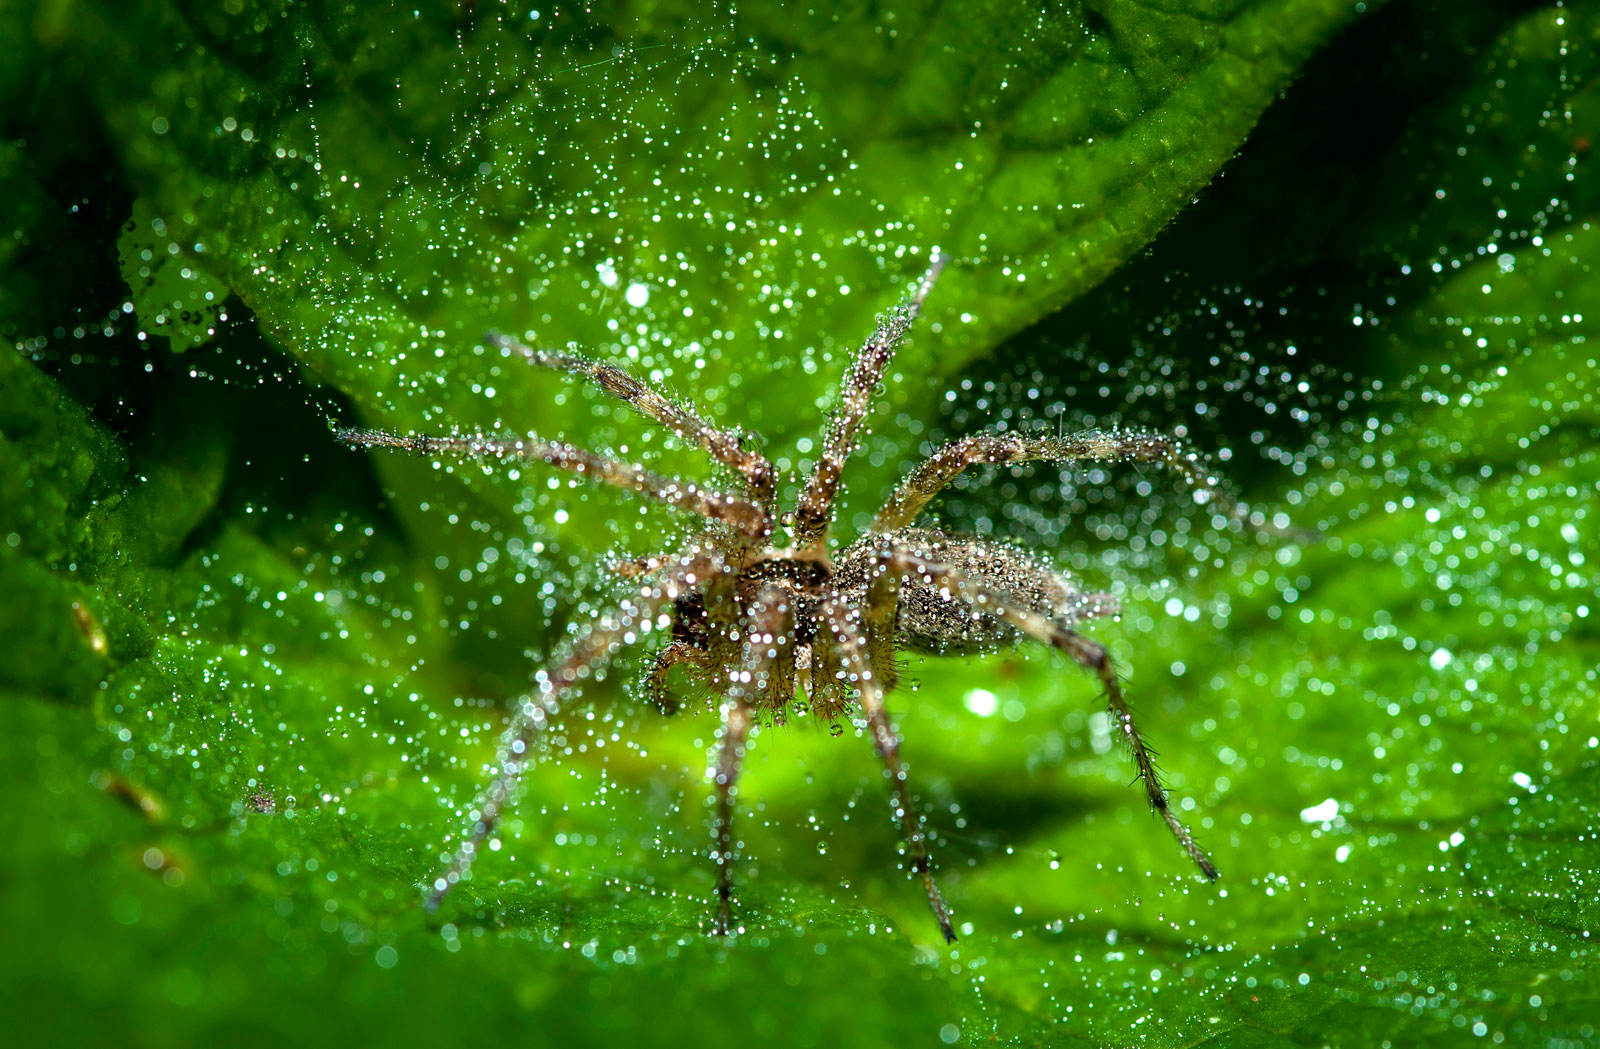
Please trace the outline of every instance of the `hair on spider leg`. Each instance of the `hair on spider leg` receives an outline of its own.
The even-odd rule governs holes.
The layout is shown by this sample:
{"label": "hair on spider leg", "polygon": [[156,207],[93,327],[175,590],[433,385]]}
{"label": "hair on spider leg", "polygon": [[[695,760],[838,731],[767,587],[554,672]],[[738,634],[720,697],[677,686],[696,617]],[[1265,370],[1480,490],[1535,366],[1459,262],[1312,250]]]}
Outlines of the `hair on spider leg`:
{"label": "hair on spider leg", "polygon": [[[715,801],[709,857],[717,870],[716,901],[708,926],[715,935],[734,935],[737,788],[752,736],[762,727],[810,716],[837,736],[851,723],[871,742],[889,787],[890,815],[901,834],[908,872],[919,880],[942,939],[955,941],[952,913],[938,888],[925,822],[901,755],[902,737],[887,700],[905,682],[903,653],[950,658],[1006,650],[1029,640],[1060,651],[1097,681],[1153,808],[1202,874],[1214,879],[1216,870],[1174,811],[1107,649],[1078,628],[1118,612],[1115,597],[1086,588],[1038,554],[992,539],[917,525],[929,502],[971,466],[1028,464],[1159,463],[1214,492],[1221,482],[1175,439],[1145,431],[981,432],[940,444],[902,478],[863,533],[843,545],[832,535],[841,480],[899,343],[906,337],[949,259],[936,248],[905,302],[884,314],[847,367],[810,471],[791,506],[779,506],[780,477],[752,433],[711,424],[708,414],[618,366],[530,347],[517,338],[491,333],[485,340],[505,353],[589,383],[729,470],[731,489],[722,492],[559,441],[467,433],[404,436],[380,430],[344,429],[335,436],[350,447],[399,449],[467,460],[539,463],[628,491],[699,520],[699,529],[674,549],[616,560],[617,598],[535,675],[499,745],[497,771],[468,814],[467,829],[450,863],[426,885],[427,905],[435,908],[469,871],[512,800],[517,780],[551,722],[624,647],[647,642],[656,648],[642,693],[663,710],[676,709],[674,676],[702,693],[720,728],[707,773]],[[793,524],[789,546],[774,541],[781,521]]]}

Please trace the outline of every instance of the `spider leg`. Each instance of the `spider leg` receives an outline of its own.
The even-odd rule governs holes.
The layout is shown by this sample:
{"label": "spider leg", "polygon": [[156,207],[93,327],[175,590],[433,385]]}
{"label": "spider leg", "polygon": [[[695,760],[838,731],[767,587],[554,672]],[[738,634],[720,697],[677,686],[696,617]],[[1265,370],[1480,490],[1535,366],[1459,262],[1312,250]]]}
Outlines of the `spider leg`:
{"label": "spider leg", "polygon": [[880,570],[868,583],[862,608],[862,630],[871,664],[878,676],[879,686],[884,694],[892,692],[898,684],[899,672],[896,644],[896,625],[899,609],[901,573]]}
{"label": "spider leg", "polygon": [[467,875],[482,845],[496,827],[513,794],[517,781],[529,760],[533,741],[542,734],[567,700],[577,695],[579,683],[591,676],[595,668],[655,617],[660,608],[677,596],[678,588],[687,581],[715,570],[719,563],[707,555],[685,555],[669,580],[643,588],[589,626],[572,644],[553,669],[541,669],[535,676],[534,689],[519,699],[517,713],[502,739],[498,755],[499,769],[474,807],[470,830],[458,847],[449,865],[431,881],[424,908],[429,912],[435,911],[452,887]]}
{"label": "spider leg", "polygon": [[1149,802],[1202,874],[1213,882],[1219,877],[1219,872],[1171,807],[1167,790],[1161,781],[1150,750],[1145,742],[1122,692],[1120,682],[1104,645],[1071,631],[1058,628],[1049,643],[1065,651],[1079,664],[1097,675],[1106,693],[1108,706],[1117,725],[1129,744],[1140,778],[1143,782]]}
{"label": "spider leg", "polygon": [[982,433],[960,438],[943,445],[905,477],[874,520],[867,534],[882,534],[910,525],[927,504],[968,466],[981,463],[1008,464],[1041,461],[1059,463],[1090,461],[1160,462],[1178,471],[1196,488],[1213,496],[1220,495],[1218,478],[1205,469],[1199,459],[1165,434],[1144,432],[1093,432],[1074,436],[1034,435],[1014,433]]}
{"label": "spider leg", "polygon": [[772,634],[768,665],[755,694],[758,707],[771,712],[775,722],[781,724],[786,720],[789,702],[795,698],[798,673],[793,613],[785,600],[781,613],[774,613],[775,617],[770,625],[777,628],[768,632]]}
{"label": "spider leg", "polygon": [[731,906],[733,891],[733,867],[736,860],[735,842],[732,823],[735,795],[745,753],[751,719],[749,707],[742,696],[736,697],[730,695],[721,706],[722,728],[716,765],[710,770],[714,783],[716,798],[716,813],[713,831],[713,860],[717,866],[717,892],[718,910],[713,935],[728,936],[731,931]]}
{"label": "spider leg", "polygon": [[846,672],[840,660],[837,646],[829,641],[824,632],[819,630],[809,647],[805,676],[807,687],[807,701],[814,715],[820,719],[836,723],[838,718],[847,713],[854,701],[854,693],[845,684]]}
{"label": "spider leg", "polygon": [[844,670],[853,678],[875,748],[889,776],[896,818],[905,836],[912,869],[921,879],[932,911],[947,944],[956,942],[949,909],[933,877],[922,816],[914,804],[907,781],[907,773],[900,755],[901,736],[884,707],[883,690],[861,637],[858,623],[844,601],[831,601],[824,608],[824,614]]}
{"label": "spider leg", "polygon": [[509,335],[492,331],[485,334],[485,342],[509,354],[520,356],[532,364],[582,376],[605,392],[622,400],[684,440],[704,450],[715,460],[737,471],[744,477],[757,501],[770,508],[775,495],[776,474],[769,460],[759,453],[744,448],[740,431],[715,428],[698,414],[622,368],[576,355],[534,348]]}
{"label": "spider leg", "polygon": [[1143,782],[1150,803],[1203,875],[1214,881],[1220,874],[1170,807],[1169,795],[1161,782],[1152,755],[1137,726],[1105,647],[1031,610],[1020,607],[1009,596],[979,584],[958,569],[931,561],[906,550],[892,550],[883,558],[884,571],[898,575],[917,574],[926,584],[946,590],[952,597],[1005,621],[1032,637],[1062,651],[1098,677],[1107,695],[1108,705],[1122,735],[1130,746],[1139,777]]}
{"label": "spider leg", "polygon": [[485,459],[542,462],[605,483],[729,525],[753,538],[762,538],[769,530],[769,514],[760,506],[741,497],[707,490],[691,482],[669,477],[562,442],[545,441],[537,438],[496,438],[478,434],[454,435],[402,435],[383,431],[349,429],[338,431],[335,439],[356,448],[387,447],[411,450],[423,454],[441,453],[468,460]]}
{"label": "spider leg", "polygon": [[815,470],[795,511],[794,545],[797,549],[820,548],[826,541],[842,469],[854,447],[880,381],[898,345],[919,314],[925,300],[948,259],[935,248],[929,267],[910,302],[889,312],[857,354],[844,379],[839,404],[830,423]]}
{"label": "spider leg", "polygon": [[712,857],[717,866],[718,917],[712,931],[718,936],[730,935],[733,868],[737,855],[733,824],[733,810],[755,704],[771,684],[781,650],[793,651],[788,603],[781,588],[768,584],[750,606],[739,669],[731,675],[727,694],[721,706],[722,728],[716,763],[709,771],[714,783],[716,802]]}

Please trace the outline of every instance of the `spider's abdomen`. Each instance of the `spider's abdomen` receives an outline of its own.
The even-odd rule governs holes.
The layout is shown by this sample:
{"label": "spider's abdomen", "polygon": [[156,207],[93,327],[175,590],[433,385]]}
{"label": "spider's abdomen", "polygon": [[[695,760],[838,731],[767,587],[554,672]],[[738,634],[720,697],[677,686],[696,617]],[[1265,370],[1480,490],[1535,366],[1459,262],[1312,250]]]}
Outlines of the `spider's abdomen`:
{"label": "spider's abdomen", "polygon": [[897,642],[901,648],[921,654],[948,656],[970,655],[1013,648],[1022,638],[1019,630],[985,612],[975,611],[965,602],[942,597],[930,588],[904,584],[897,619]]}
{"label": "spider's abdomen", "polygon": [[[904,529],[860,543],[841,555],[839,573],[841,588],[851,581],[864,588],[872,566],[873,550],[886,543],[913,550],[920,557],[954,568],[985,590],[1006,596],[1017,609],[1039,614],[1066,628],[1085,618],[1117,614],[1116,601],[1107,594],[1087,593],[1069,576],[1036,555],[994,540],[930,529]],[[992,651],[1015,646],[1022,637],[1017,629],[996,616],[975,607],[914,575],[902,579],[896,625],[897,641],[902,648],[926,654],[955,655]]]}

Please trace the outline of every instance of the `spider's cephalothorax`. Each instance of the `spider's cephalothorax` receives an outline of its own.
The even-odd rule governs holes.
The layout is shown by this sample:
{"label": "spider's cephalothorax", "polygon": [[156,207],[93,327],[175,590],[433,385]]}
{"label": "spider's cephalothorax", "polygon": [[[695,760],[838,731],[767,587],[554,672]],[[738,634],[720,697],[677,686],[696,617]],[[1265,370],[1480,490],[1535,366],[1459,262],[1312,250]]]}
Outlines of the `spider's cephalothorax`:
{"label": "spider's cephalothorax", "polygon": [[[680,549],[613,566],[629,585],[618,605],[587,625],[552,666],[538,672],[502,742],[498,772],[472,810],[470,826],[448,867],[429,886],[430,909],[464,876],[507,805],[532,743],[591,673],[630,637],[668,635],[649,672],[649,693],[669,710],[668,674],[680,664],[716,697],[722,725],[710,773],[717,800],[712,857],[718,868],[717,933],[728,933],[735,851],[731,820],[735,790],[752,724],[761,715],[779,719],[798,694],[822,718],[857,715],[884,765],[912,869],[920,877],[945,940],[955,939],[948,909],[934,881],[920,811],[915,807],[900,756],[900,738],[883,701],[896,682],[898,648],[944,656],[992,650],[1029,638],[1061,650],[1098,677],[1151,804],[1205,876],[1218,874],[1172,810],[1104,647],[1075,630],[1081,621],[1117,611],[1110,596],[1086,592],[1043,559],[997,541],[913,526],[926,504],[969,465],[1088,461],[1154,461],[1173,466],[1206,492],[1216,485],[1193,457],[1160,434],[1125,432],[1055,436],[984,432],[944,444],[905,477],[862,536],[840,551],[831,543],[830,528],[842,469],[858,438],[882,375],[944,265],[938,254],[908,303],[890,312],[851,362],[814,469],[793,509],[780,513],[776,470],[734,430],[720,429],[621,368],[531,347],[493,332],[486,341],[504,354],[585,377],[733,471],[735,492],[713,490],[560,442],[468,434],[406,436],[377,431],[341,431],[340,440],[357,447],[384,446],[473,459],[545,462],[699,515],[706,527]],[[786,526],[792,542],[780,548],[773,540]]]}

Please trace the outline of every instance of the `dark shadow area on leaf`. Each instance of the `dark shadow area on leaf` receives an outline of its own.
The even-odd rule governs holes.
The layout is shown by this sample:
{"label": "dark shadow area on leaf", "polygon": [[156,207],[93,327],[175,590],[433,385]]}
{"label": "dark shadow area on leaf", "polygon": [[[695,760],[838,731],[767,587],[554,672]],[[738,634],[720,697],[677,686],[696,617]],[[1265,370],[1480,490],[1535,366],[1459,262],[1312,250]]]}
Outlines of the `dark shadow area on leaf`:
{"label": "dark shadow area on leaf", "polygon": [[[1474,61],[1536,5],[1512,1],[1471,7],[1434,3],[1395,4],[1356,24],[1314,59],[1229,166],[1151,247],[1108,282],[996,349],[988,361],[967,371],[949,421],[958,433],[992,424],[993,418],[1030,420],[1030,400],[1064,399],[1066,429],[1128,425],[1181,430],[1198,451],[1257,446],[1261,454],[1234,455],[1225,468],[1230,483],[1248,496],[1282,487],[1284,474],[1277,463],[1305,445],[1309,426],[1301,408],[1324,430],[1371,406],[1358,393],[1414,367],[1396,336],[1373,338],[1374,316],[1403,317],[1454,275],[1447,261],[1501,235],[1496,209],[1532,216],[1552,194],[1571,195],[1560,156],[1508,158],[1519,179],[1490,187],[1451,178],[1457,152],[1448,127],[1428,126],[1481,75]],[[1428,263],[1446,259],[1443,275],[1419,277]],[[1491,127],[1469,144],[1488,148]],[[1436,194],[1447,185],[1451,203],[1437,206]],[[1310,394],[1293,389],[1301,377],[1311,378]],[[990,510],[994,501],[978,495],[974,501]],[[1225,386],[1231,368],[1239,381]]]}
{"label": "dark shadow area on leaf", "polygon": [[[255,318],[236,298],[224,303],[225,321],[208,347],[175,354],[164,337],[140,338],[138,319],[127,311],[129,290],[118,260],[118,241],[139,191],[131,185],[92,98],[86,96],[72,59],[41,49],[15,75],[31,82],[0,119],[0,187],[12,204],[13,241],[0,263],[0,337],[18,340],[37,366],[126,444],[134,473],[155,464],[173,467],[182,481],[170,490],[190,505],[168,505],[148,519],[162,531],[163,562],[170,563],[206,546],[225,523],[249,520],[245,507],[275,510],[252,519],[265,540],[286,521],[331,520],[350,511],[381,526],[392,525],[370,463],[363,458],[329,453],[328,416],[354,417],[344,396],[329,388],[310,389],[295,362],[260,336]],[[35,134],[48,126],[73,127],[72,135]]]}
{"label": "dark shadow area on leaf", "polygon": [[[0,340],[13,341],[69,337],[75,328],[98,330],[126,297],[115,250],[120,227],[137,193],[126,182],[117,152],[82,85],[83,70],[59,63],[45,48],[22,49],[0,83],[0,150],[0,191],[6,202],[6,242],[0,253]],[[45,134],[50,127],[72,128],[72,134]]]}
{"label": "dark shadow area on leaf", "polygon": [[[1062,825],[1078,822],[1087,814],[1115,809],[1116,805],[1075,792],[1071,780],[1019,777],[1014,778],[964,779],[953,784],[966,825],[959,830],[949,828],[949,816],[931,816],[931,822],[949,841],[940,848],[949,850],[951,856],[973,857],[981,861],[1001,854],[1006,847],[1028,848],[1032,839]],[[1166,833],[1154,825],[1151,831]]]}

